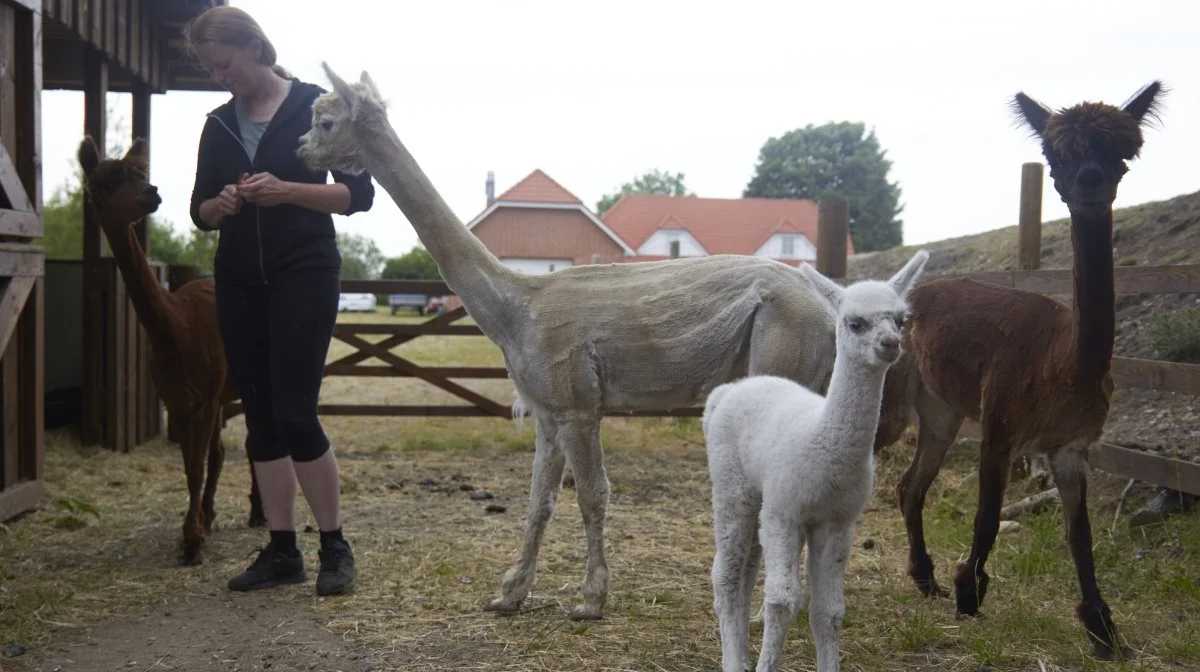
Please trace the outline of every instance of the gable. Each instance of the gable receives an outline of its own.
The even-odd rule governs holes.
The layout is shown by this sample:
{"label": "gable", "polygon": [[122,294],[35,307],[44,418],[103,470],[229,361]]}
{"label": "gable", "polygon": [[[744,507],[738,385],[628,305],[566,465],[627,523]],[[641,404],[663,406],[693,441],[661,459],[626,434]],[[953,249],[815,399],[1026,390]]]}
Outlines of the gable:
{"label": "gable", "polygon": [[603,257],[624,256],[625,252],[622,246],[594,224],[586,214],[578,209],[536,208],[511,206],[496,209],[473,226],[472,231],[494,255],[500,258],[558,258],[587,259],[593,254],[599,254]]}

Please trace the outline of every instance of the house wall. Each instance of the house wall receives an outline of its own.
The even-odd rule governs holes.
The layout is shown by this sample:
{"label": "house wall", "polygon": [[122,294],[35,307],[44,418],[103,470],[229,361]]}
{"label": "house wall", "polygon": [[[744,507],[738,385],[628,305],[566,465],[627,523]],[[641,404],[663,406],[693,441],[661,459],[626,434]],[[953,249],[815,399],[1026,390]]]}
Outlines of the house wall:
{"label": "house wall", "polygon": [[679,229],[661,229],[652,234],[637,250],[637,254],[645,256],[670,256],[670,242],[678,239],[680,243],[679,257],[707,256],[708,252],[688,231]]}
{"label": "house wall", "polygon": [[622,248],[602,231],[585,215],[580,211],[546,208],[500,207],[473,228],[473,232],[495,256],[501,259],[522,259],[569,260],[575,265],[592,264],[592,256],[598,254],[602,263],[618,262],[624,257]]}
{"label": "house wall", "polygon": [[[771,236],[763,246],[754,255],[775,259],[790,260],[816,261],[816,248],[803,233],[778,233]],[[785,254],[784,247],[784,237],[791,237],[793,241],[793,248],[790,254]]]}

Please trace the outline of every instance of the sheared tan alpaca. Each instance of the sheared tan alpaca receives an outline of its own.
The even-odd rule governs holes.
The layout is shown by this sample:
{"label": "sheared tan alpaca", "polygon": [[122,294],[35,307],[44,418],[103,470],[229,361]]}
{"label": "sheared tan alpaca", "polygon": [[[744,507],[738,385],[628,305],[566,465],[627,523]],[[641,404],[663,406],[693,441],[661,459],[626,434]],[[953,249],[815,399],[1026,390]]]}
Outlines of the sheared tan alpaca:
{"label": "sheared tan alpaca", "polygon": [[1013,104],[1039,139],[1056,189],[1070,210],[1074,258],[1074,309],[1041,294],[965,279],[938,279],[916,287],[908,298],[913,314],[904,358],[888,374],[877,446],[893,444],[908,423],[909,411],[915,411],[919,428],[916,455],[897,488],[910,542],[909,573],[925,595],[947,595],[934,580],[933,564],[926,550],[922,521],[923,499],[965,417],[978,421],[982,430],[979,498],[970,555],[959,567],[954,580],[958,614],[977,616],[990,580],[983,568],[995,539],[1011,460],[1027,454],[1047,455],[1065,512],[1068,542],[1076,567],[1082,595],[1076,610],[1100,658],[1109,659],[1124,648],[1096,580],[1086,497],[1086,451],[1101,435],[1108,412],[1113,384],[1110,370],[1115,325],[1111,207],[1128,161],[1138,156],[1143,143],[1142,126],[1155,115],[1163,89],[1156,80],[1120,107],[1087,101],[1055,112],[1019,92]]}
{"label": "sheared tan alpaca", "polygon": [[750,374],[775,374],[820,391],[826,386],[834,363],[834,314],[798,270],[768,259],[726,255],[650,263],[575,266],[545,275],[526,275],[505,267],[453,214],[390,126],[381,97],[365,72],[359,83],[347,84],[326,67],[334,91],[316,99],[311,131],[303,137],[299,153],[314,169],[333,169],[356,174],[367,170],[397,203],[436,262],[445,281],[460,298],[481,330],[501,348],[518,396],[515,412],[528,408],[536,418],[537,434],[529,512],[520,559],[504,576],[501,595],[485,608],[500,612],[517,612],[533,584],[540,544],[558,496],[564,463],[571,467],[587,538],[587,568],[582,587],[583,601],[570,614],[575,619],[600,619],[607,596],[608,573],[603,536],[609,489],[599,435],[601,417],[609,413],[699,405],[716,385]]}
{"label": "sheared tan alpaca", "polygon": [[[103,159],[90,135],[81,142],[77,156],[84,173],[87,194],[107,238],[139,320],[150,338],[152,375],[157,390],[171,416],[181,419],[186,430],[181,442],[189,493],[189,505],[183,527],[183,545],[179,565],[197,565],[203,562],[201,546],[215,519],[214,497],[226,450],[220,438],[221,405],[239,399],[228,377],[223,347],[218,333],[213,281],[207,278],[187,283],[171,294],[159,284],[135,235],[134,223],[157,210],[161,202],[157,189],[148,180],[144,140],[138,138],[122,159]],[[250,526],[266,524],[252,468],[252,481]]]}

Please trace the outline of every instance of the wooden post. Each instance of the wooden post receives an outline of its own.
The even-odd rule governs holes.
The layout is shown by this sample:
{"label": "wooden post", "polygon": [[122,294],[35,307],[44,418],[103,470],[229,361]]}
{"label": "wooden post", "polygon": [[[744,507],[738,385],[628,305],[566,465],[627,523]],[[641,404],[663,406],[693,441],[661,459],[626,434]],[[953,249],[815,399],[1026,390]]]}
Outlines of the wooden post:
{"label": "wooden post", "polygon": [[[100,260],[102,252],[100,227],[92,208],[85,202],[83,228],[83,308],[82,323],[83,345],[82,380],[82,405],[80,439],[82,446],[90,446],[101,442],[104,436],[105,400],[105,357],[104,282]],[[84,46],[85,133],[91,136],[102,154],[106,149],[106,99],[108,88],[108,75],[107,62],[102,53],[90,46]]]}
{"label": "wooden post", "polygon": [[[137,445],[152,438],[151,417],[158,409],[158,400],[150,372],[150,353],[148,336],[137,320],[135,310],[131,303],[127,308],[129,316],[128,336],[132,350],[130,354],[131,360],[130,401],[132,444]],[[151,95],[150,89],[142,79],[134,77],[132,91],[132,141],[141,138],[145,143],[145,150],[149,163]],[[149,222],[148,216],[135,223],[135,237],[148,258],[150,254]]]}
{"label": "wooden post", "polygon": [[1041,246],[1043,164],[1039,162],[1029,162],[1022,165],[1019,220],[1018,262],[1020,270],[1036,270],[1040,267]]}
{"label": "wooden post", "polygon": [[849,211],[847,202],[841,198],[832,196],[821,200],[818,206],[817,270],[827,277],[834,279],[844,278],[847,270]]}

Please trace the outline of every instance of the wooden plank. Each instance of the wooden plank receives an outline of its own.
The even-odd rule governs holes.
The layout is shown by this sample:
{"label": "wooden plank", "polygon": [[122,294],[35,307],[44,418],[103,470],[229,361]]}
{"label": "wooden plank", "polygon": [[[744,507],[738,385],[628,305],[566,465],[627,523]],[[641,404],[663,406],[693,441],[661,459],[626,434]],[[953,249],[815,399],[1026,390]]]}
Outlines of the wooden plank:
{"label": "wooden plank", "polygon": [[76,32],[86,42],[90,42],[92,38],[92,16],[90,0],[75,0],[73,3],[76,10],[75,18]]}
{"label": "wooden plank", "polygon": [[402,371],[407,372],[462,399],[470,402],[495,415],[503,416],[510,412],[506,407],[491,399],[434,374],[427,369],[395,355],[373,344],[349,334],[344,334],[336,337],[350,345],[368,353]]}
{"label": "wooden plank", "polygon": [[[475,406],[463,405],[427,406],[329,404],[318,404],[318,414],[325,416],[351,416],[456,417],[492,417],[507,418],[512,417],[507,412],[498,416]],[[700,417],[703,412],[703,407],[684,407],[686,408],[639,411],[633,412],[610,411],[605,413],[605,417]],[[241,402],[234,402],[225,406],[225,418],[232,418],[244,412]]]}
{"label": "wooden plank", "polygon": [[1200,496],[1200,464],[1185,461],[1105,443],[1098,443],[1089,448],[1088,461],[1091,467],[1130,478],[1161,487],[1166,487]]}
{"label": "wooden plank", "polygon": [[35,12],[40,10],[41,0],[4,0],[7,2],[12,3],[31,12]]}
{"label": "wooden plank", "polygon": [[0,209],[0,235],[30,238],[41,238],[44,234],[43,218],[36,212],[21,211],[8,209]]}
{"label": "wooden plank", "polygon": [[141,64],[141,58],[142,50],[141,46],[143,18],[141,0],[129,0],[129,62],[129,69],[135,78],[141,79],[143,75]]}
{"label": "wooden plank", "polygon": [[43,477],[44,435],[44,399],[45,395],[44,376],[44,314],[44,279],[38,277],[27,299],[18,329],[20,359],[21,435],[20,441],[22,448],[19,469],[23,479],[39,482]]}
{"label": "wooden plank", "polygon": [[[446,325],[463,318],[467,315],[465,308],[459,307],[421,323],[423,325]],[[376,346],[389,350],[401,344],[415,339],[419,335],[393,335],[377,343]],[[371,357],[365,353],[357,351],[330,363],[326,366],[337,366],[357,364]]]}
{"label": "wooden plank", "polygon": [[[0,189],[3,193],[3,198],[1,202],[7,202],[13,210],[25,212],[36,212],[36,211],[22,182],[16,165],[4,144],[0,142]],[[6,100],[1,96],[0,100]]]}
{"label": "wooden plank", "polygon": [[1121,357],[1113,357],[1111,371],[1116,387],[1156,390],[1200,395],[1200,365]]}
{"label": "wooden plank", "polygon": [[24,243],[7,243],[0,243],[0,277],[37,277],[44,275],[44,255],[40,246]]}
{"label": "wooden plank", "polygon": [[[151,92],[144,82],[138,80],[134,82],[132,96],[132,134],[131,141],[140,138],[144,140],[146,148],[146,156],[150,157],[151,123]],[[143,251],[148,256],[150,255],[149,236],[149,222],[148,218],[143,217],[134,224],[136,238]],[[152,171],[152,166],[148,169]]]}
{"label": "wooden plank", "polygon": [[15,75],[16,95],[17,137],[15,164],[18,175],[25,186],[31,205],[29,210],[39,213],[36,225],[27,233],[17,234],[23,237],[40,237],[45,234],[42,219],[41,118],[41,98],[43,74],[42,53],[43,38],[41,11],[32,11],[18,17],[17,23],[16,48],[19,66]]}
{"label": "wooden plank", "polygon": [[137,430],[137,414],[139,403],[140,380],[138,365],[138,332],[140,327],[132,302],[128,297],[128,290],[126,286],[124,305],[124,337],[118,346],[124,348],[124,367],[125,385],[123,399],[125,438],[123,450],[130,450],[138,445]]}
{"label": "wooden plank", "polygon": [[403,293],[420,293],[439,296],[454,294],[445,283],[440,281],[412,280],[342,280],[340,285],[342,293],[371,293],[380,294]]}
{"label": "wooden plank", "polygon": [[477,335],[485,335],[478,327],[471,325],[442,325],[426,323],[418,324],[391,324],[342,323],[334,325],[334,337],[348,336],[358,334],[389,334],[410,336],[435,335],[456,335],[460,336]]}
{"label": "wooden plank", "polygon": [[[16,62],[17,54],[17,23],[16,16],[20,10],[14,5],[0,2],[0,150],[5,157],[9,148],[16,152],[17,134],[17,122],[15,114],[10,114],[10,110],[15,111],[16,89],[16,68],[8,65]],[[0,158],[0,207],[10,207],[4,194],[9,188],[8,184],[17,182],[12,162]]]}
{"label": "wooden plank", "polygon": [[106,422],[110,425],[109,434],[111,441],[109,448],[118,452],[126,452],[129,448],[127,437],[126,414],[126,405],[128,385],[127,352],[126,346],[127,336],[127,308],[129,300],[123,279],[116,268],[112,268],[111,298],[108,303],[111,326],[109,333],[111,339],[106,349],[108,353],[111,370],[110,376],[111,384],[108,388]]}
{"label": "wooden plank", "polygon": [[34,277],[15,277],[11,278],[0,278],[4,288],[0,294],[0,351],[5,351],[10,339],[16,328],[26,300],[36,281]]}
{"label": "wooden plank", "polygon": [[0,491],[0,521],[5,521],[19,514],[32,510],[39,505],[45,493],[44,484],[40,481],[34,481],[20,484]]}
{"label": "wooden plank", "polygon": [[[104,441],[104,409],[106,405],[105,386],[105,320],[104,291],[107,284],[105,268],[101,267],[101,232],[93,207],[84,207],[84,228],[82,312],[83,355],[82,370],[82,413],[79,439],[84,447]],[[108,76],[107,63],[95,49],[85,47],[85,132],[93,138],[99,147],[105,147],[106,110],[105,103]],[[80,4],[81,12],[92,9],[86,4]]]}
{"label": "wooden plank", "polygon": [[90,43],[100,52],[104,52],[104,11],[103,0],[88,0],[85,4],[89,7],[90,28],[91,32],[89,38]]}
{"label": "wooden plank", "polygon": [[[1123,266],[1114,268],[1115,293],[1120,294],[1141,294],[1200,293],[1200,264],[1183,265],[1143,266]],[[920,283],[947,277],[969,277],[980,281],[1052,295],[1070,295],[1073,291],[1072,271],[1068,269],[1042,269],[1030,271],[1008,270],[924,276]]]}
{"label": "wooden plank", "polygon": [[[416,377],[412,374],[399,371],[392,366],[338,365],[328,365],[325,370],[325,376],[380,377]],[[446,378],[493,379],[504,379],[509,378],[506,368],[470,367],[425,367],[424,371]]]}
{"label": "wooden plank", "polygon": [[115,0],[114,21],[114,55],[118,62],[128,67],[129,63],[129,0]]}
{"label": "wooden plank", "polygon": [[20,434],[19,353],[16,340],[9,340],[6,346],[0,350],[3,354],[0,360],[0,449],[3,453],[3,472],[0,488],[6,489],[20,482]]}

